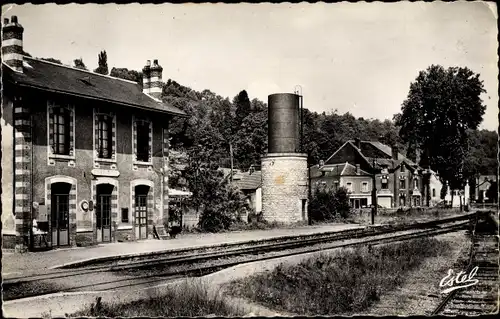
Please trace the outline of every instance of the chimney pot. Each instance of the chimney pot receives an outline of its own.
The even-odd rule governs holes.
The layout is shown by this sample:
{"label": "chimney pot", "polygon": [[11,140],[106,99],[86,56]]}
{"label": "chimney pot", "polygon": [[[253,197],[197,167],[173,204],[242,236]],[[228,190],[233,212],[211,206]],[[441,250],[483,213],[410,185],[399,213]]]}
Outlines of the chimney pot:
{"label": "chimney pot", "polygon": [[9,23],[9,19],[8,18],[4,18],[4,25],[10,24]]}
{"label": "chimney pot", "polygon": [[146,61],[146,66],[150,66],[151,65],[151,61],[149,60]]}
{"label": "chimney pot", "polygon": [[[4,56],[4,62],[16,71],[22,73],[23,71],[23,56],[24,54],[22,41],[23,39],[23,33],[24,29],[18,22],[17,16],[12,16],[10,23],[8,18],[4,18],[4,23],[6,24],[2,30],[2,39],[8,38],[17,40],[19,40],[13,43],[2,43],[2,53]],[[8,53],[12,53],[11,55],[7,55]]]}
{"label": "chimney pot", "polygon": [[392,157],[394,160],[398,160],[398,156],[399,152],[398,147],[395,145],[394,145],[391,147]]}
{"label": "chimney pot", "polygon": [[153,64],[153,65],[157,66],[155,65],[158,65],[158,59],[154,59]]}
{"label": "chimney pot", "polygon": [[360,138],[355,138],[355,146],[359,149],[361,149],[361,142]]}

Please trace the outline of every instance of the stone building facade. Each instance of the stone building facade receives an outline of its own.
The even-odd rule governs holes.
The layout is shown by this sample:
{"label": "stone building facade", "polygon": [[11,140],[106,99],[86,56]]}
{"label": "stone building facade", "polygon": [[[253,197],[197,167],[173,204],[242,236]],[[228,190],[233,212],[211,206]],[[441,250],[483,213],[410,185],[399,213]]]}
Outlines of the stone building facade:
{"label": "stone building facade", "polygon": [[168,216],[168,123],[173,116],[185,116],[184,112],[159,100],[161,93],[161,68],[156,60],[152,64],[147,61],[144,71],[143,89],[138,83],[65,66],[24,56],[22,46],[23,29],[14,16],[11,21],[5,20],[2,35],[2,62],[3,86],[1,127],[2,139],[2,228],[4,247],[23,251],[38,244],[36,234],[44,235],[44,245],[50,248],[126,240],[150,238],[155,225],[163,225]]}

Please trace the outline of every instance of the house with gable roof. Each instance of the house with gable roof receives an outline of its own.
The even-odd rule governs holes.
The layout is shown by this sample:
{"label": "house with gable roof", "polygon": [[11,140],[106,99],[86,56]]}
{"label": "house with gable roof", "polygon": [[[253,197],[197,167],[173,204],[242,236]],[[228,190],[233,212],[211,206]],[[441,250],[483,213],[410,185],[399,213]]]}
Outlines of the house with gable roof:
{"label": "house with gable roof", "polygon": [[[352,208],[358,208],[369,207],[372,203],[372,193],[374,179],[377,192],[377,204],[382,207],[389,208],[426,206],[425,195],[428,191],[430,196],[429,206],[438,203],[441,189],[435,173],[430,170],[427,171],[400,153],[396,147],[391,147],[377,141],[362,141],[358,138],[346,142],[325,161],[320,164],[310,168],[312,189],[320,185],[332,189],[344,187],[349,191]],[[424,179],[424,174],[429,174],[430,178]],[[432,180],[432,185],[422,182]]]}
{"label": "house with gable roof", "polygon": [[155,59],[152,64],[148,60],[143,70],[143,88],[137,83],[24,56],[23,47],[23,28],[15,15],[10,19],[5,19],[2,28],[2,111],[1,119],[2,179],[2,224],[3,248],[15,248],[17,252],[40,246],[51,248],[151,238],[155,226],[165,224],[168,219],[169,190],[167,177],[169,144],[168,139],[168,124],[174,116],[187,116],[182,110],[160,101],[162,89],[162,68]]}

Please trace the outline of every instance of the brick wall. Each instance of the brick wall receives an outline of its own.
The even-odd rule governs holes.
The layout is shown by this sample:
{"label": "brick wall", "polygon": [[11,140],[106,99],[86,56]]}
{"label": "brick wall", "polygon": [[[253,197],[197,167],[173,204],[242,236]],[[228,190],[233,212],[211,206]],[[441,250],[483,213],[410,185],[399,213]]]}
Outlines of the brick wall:
{"label": "brick wall", "polygon": [[[307,157],[306,155],[290,153],[282,153],[278,154],[272,154],[262,157],[262,163],[261,167],[262,173],[262,210],[264,219],[268,221],[276,221],[285,223],[289,223],[307,220],[307,215],[303,208],[303,200],[307,200],[308,196],[308,186]],[[307,202],[304,206],[307,207]]]}
{"label": "brick wall", "polygon": [[[107,107],[116,112],[116,161],[112,163],[99,162],[97,167],[94,155],[94,137],[93,108],[103,106],[96,102],[81,100],[74,100],[70,103],[74,105],[75,116],[74,160],[60,159],[48,160],[48,134],[47,101],[53,97],[36,91],[31,91],[24,94],[26,106],[31,109],[33,117],[33,167],[36,168],[33,177],[33,201],[40,203],[41,207],[48,205],[46,179],[56,176],[68,177],[76,181],[76,211],[74,216],[70,216],[70,224],[75,223],[70,245],[76,245],[79,238],[83,238],[94,232],[93,236],[95,242],[95,211],[84,211],[79,204],[84,200],[92,200],[92,181],[101,177],[92,176],[92,171],[96,168],[120,172],[118,177],[104,177],[114,179],[118,182],[117,203],[116,210],[113,214],[112,226],[115,221],[118,227],[128,226],[128,230],[120,230],[114,237],[126,238],[122,233],[127,233],[133,237],[134,232],[132,228],[135,213],[132,209],[132,196],[131,185],[133,181],[143,180],[152,181],[151,196],[152,200],[148,208],[148,232],[152,234],[153,224],[162,224],[164,216],[162,197],[162,177],[161,173],[163,166],[163,129],[168,121],[167,117],[153,113],[149,113],[122,107],[118,110],[112,106]],[[153,152],[152,166],[140,165],[134,166],[132,151],[132,114],[149,117],[153,122],[152,154]],[[122,222],[121,208],[129,208],[129,216],[127,224]],[[12,213],[12,203],[8,210],[3,210],[2,221],[9,225],[6,212]],[[14,198],[12,193],[7,186],[1,199],[7,196]],[[2,141],[2,148],[13,147]],[[10,173],[2,181],[7,183]],[[34,211],[34,218],[38,218],[38,211]],[[46,215],[50,220],[50,209]],[[84,232],[85,236],[75,236]],[[10,166],[2,165],[4,169]],[[2,134],[5,129],[2,125]]]}

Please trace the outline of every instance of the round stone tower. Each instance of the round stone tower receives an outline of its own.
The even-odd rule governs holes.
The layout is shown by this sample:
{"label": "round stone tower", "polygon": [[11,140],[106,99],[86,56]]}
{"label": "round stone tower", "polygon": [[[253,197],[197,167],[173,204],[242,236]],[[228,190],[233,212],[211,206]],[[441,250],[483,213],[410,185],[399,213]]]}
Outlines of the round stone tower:
{"label": "round stone tower", "polygon": [[307,155],[300,152],[300,96],[296,94],[282,93],[269,95],[268,100],[268,121],[269,125],[268,138],[268,153],[261,160],[262,182],[262,207],[263,217],[268,221],[274,221],[286,223],[291,223],[299,221],[307,221],[308,180],[307,169]]}

